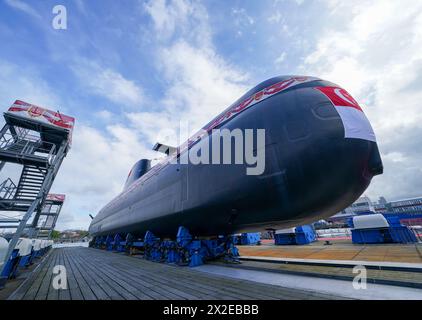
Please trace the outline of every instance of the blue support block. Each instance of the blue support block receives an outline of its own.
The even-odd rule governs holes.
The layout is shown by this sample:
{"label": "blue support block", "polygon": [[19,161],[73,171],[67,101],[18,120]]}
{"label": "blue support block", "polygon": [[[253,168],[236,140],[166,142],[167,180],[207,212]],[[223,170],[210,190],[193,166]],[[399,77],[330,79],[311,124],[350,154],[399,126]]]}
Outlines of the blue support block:
{"label": "blue support block", "polygon": [[260,233],[242,233],[240,241],[241,246],[242,245],[255,245],[260,244]]}
{"label": "blue support block", "polygon": [[41,255],[40,250],[36,250],[38,251],[34,251],[32,261],[35,259],[40,257]]}
{"label": "blue support block", "polygon": [[104,236],[100,236],[99,238],[98,236],[98,241],[96,242],[97,248],[101,248],[100,249],[104,247],[106,244],[106,237]]}
{"label": "blue support block", "polygon": [[388,229],[386,228],[384,229],[353,229],[352,232],[352,242],[358,244],[363,244],[368,243],[366,244],[377,243],[385,243],[385,239],[384,234]]}
{"label": "blue support block", "polygon": [[312,226],[308,225],[299,226],[294,228],[294,232],[288,233],[279,233],[274,235],[275,243],[277,245],[304,245],[316,241],[317,237],[315,232]]}
{"label": "blue support block", "polygon": [[120,236],[119,234],[116,234],[113,239],[112,244],[112,249],[117,250],[118,252],[118,247],[119,243],[123,240]]}
{"label": "blue support block", "polygon": [[113,237],[110,235],[109,234],[106,238],[105,242],[105,246],[107,251],[112,251],[113,247]]}
{"label": "blue support block", "polygon": [[201,240],[194,240],[192,236],[187,229],[183,227],[179,227],[177,238],[177,242],[180,248],[183,248],[184,252],[181,257],[188,261],[189,266],[194,267],[202,264],[207,260],[215,259],[221,257],[230,262],[239,262],[238,258],[239,254],[237,249],[234,244],[234,240],[233,236],[221,236],[215,239]]}
{"label": "blue support block", "polygon": [[294,233],[290,233],[288,234],[275,234],[274,237],[275,241],[275,245],[292,245],[296,244],[296,236]]}
{"label": "blue support block", "polygon": [[391,239],[392,237],[393,242],[398,243],[414,243],[418,242],[418,239],[417,239],[415,234],[405,226],[401,226],[397,227],[390,227]]}
{"label": "blue support block", "polygon": [[[233,257],[240,257],[240,255],[239,251],[237,247],[233,246],[232,248],[231,246],[230,253]],[[240,262],[239,260],[238,262]]]}
{"label": "blue support block", "polygon": [[125,238],[126,245],[130,246],[135,240],[134,236],[130,233],[128,233]]}
{"label": "blue support block", "polygon": [[177,233],[176,240],[179,246],[184,247],[185,247],[188,245],[189,245],[193,238],[192,236],[186,228],[182,226],[180,226]]}
{"label": "blue support block", "polygon": [[240,256],[238,248],[235,245],[235,243],[231,243],[229,246],[228,251],[228,255],[232,257],[237,261],[234,262],[240,262],[238,258]]}
{"label": "blue support block", "polygon": [[32,253],[30,254],[25,256],[21,256],[20,259],[19,263],[19,267],[24,267],[24,268],[29,266],[31,262]]}
{"label": "blue support block", "polygon": [[204,263],[203,258],[204,255],[202,251],[201,253],[201,241],[199,240],[194,240],[196,241],[192,241],[189,249],[190,259],[189,263],[189,267],[195,267],[203,264]]}
{"label": "blue support block", "polygon": [[118,234],[113,237],[110,235],[106,237],[105,242],[101,238],[95,239],[94,243],[97,247],[101,243],[105,244],[107,250],[112,250],[123,251],[127,248],[137,248],[143,251],[145,259],[153,261],[188,265],[192,267],[198,266],[202,264],[207,260],[219,258],[221,257],[231,262],[239,262],[239,253],[235,245],[233,236],[222,236],[214,239],[200,240],[194,238],[187,229],[181,226],[177,231],[176,241],[166,240],[162,240],[154,235],[151,231],[147,231],[142,241],[135,239],[131,234],[126,235],[125,240]]}
{"label": "blue support block", "polygon": [[353,243],[362,244],[387,243],[414,243],[418,241],[414,233],[406,226],[401,224],[398,216],[390,215],[383,215],[389,225],[387,226],[375,228],[370,228],[352,229],[352,239]]}
{"label": "blue support block", "polygon": [[225,251],[225,247],[220,243],[219,239],[210,239],[208,240],[202,240],[200,244],[203,248],[203,255],[208,257],[211,258],[216,257],[222,255]]}
{"label": "blue support block", "polygon": [[191,259],[189,265],[189,267],[196,267],[202,265],[204,263],[201,255],[197,252],[196,252],[191,255]]}
{"label": "blue support block", "polygon": [[362,244],[388,243],[413,243],[417,242],[417,239],[413,232],[405,226],[400,226],[396,227],[383,228],[371,229],[357,229],[352,230],[352,239],[353,243]]}
{"label": "blue support block", "polygon": [[147,231],[144,237],[144,241],[145,245],[152,245],[156,242],[160,240],[159,238],[155,237],[155,236],[151,231]]}
{"label": "blue support block", "polygon": [[178,242],[167,240],[161,242],[160,246],[160,250],[162,257],[161,257],[165,262],[170,263],[179,264],[182,260],[182,259],[177,243]]}
{"label": "blue support block", "polygon": [[233,263],[240,263],[239,256],[239,252],[233,241],[233,237],[223,237],[222,242],[222,244],[224,248],[223,258],[228,262]]}
{"label": "blue support block", "polygon": [[232,236],[232,240],[231,240],[234,245],[240,244],[241,242],[241,235],[232,235],[231,238]]}
{"label": "blue support block", "polygon": [[136,242],[132,242],[131,245],[132,247],[139,248],[143,248],[144,246],[144,242],[138,241],[134,241]]}
{"label": "blue support block", "polygon": [[119,234],[116,234],[113,240],[112,244],[112,248],[117,251],[120,252],[125,252],[126,250],[126,242],[123,237]]}
{"label": "blue support block", "polygon": [[316,239],[316,234],[313,228],[309,225],[304,225],[302,226],[296,227],[296,233],[295,231],[296,237],[296,244],[301,245],[308,244],[315,241]]}
{"label": "blue support block", "polygon": [[29,263],[31,266],[34,262],[35,257],[36,258],[37,251],[36,251],[32,249],[29,261]]}
{"label": "blue support block", "polygon": [[167,263],[172,263],[179,264],[181,262],[182,258],[176,248],[172,249],[170,249],[167,255]]}
{"label": "blue support block", "polygon": [[100,244],[100,237],[98,236],[96,237],[94,237],[89,244],[89,246],[95,248],[99,248]]}
{"label": "blue support block", "polygon": [[149,260],[156,261],[161,261],[163,257],[162,258],[162,253],[160,249],[160,238],[156,237],[155,236],[151,231],[147,231],[144,238],[144,257]]}
{"label": "blue support block", "polygon": [[[144,245],[143,241],[139,241],[139,239],[135,238],[132,234],[128,233],[125,238],[124,245],[125,247],[125,251],[127,251],[131,254],[133,253],[132,249],[139,249],[137,250],[143,249]],[[123,243],[120,244],[123,245]]]}
{"label": "blue support block", "polygon": [[12,279],[16,277],[18,273],[18,267],[20,260],[19,251],[18,249],[14,249],[10,258],[6,263],[5,261],[5,265],[2,272],[0,276],[8,279]]}
{"label": "blue support block", "polygon": [[120,252],[126,252],[127,250],[127,245],[126,241],[120,241],[117,246],[117,251]]}

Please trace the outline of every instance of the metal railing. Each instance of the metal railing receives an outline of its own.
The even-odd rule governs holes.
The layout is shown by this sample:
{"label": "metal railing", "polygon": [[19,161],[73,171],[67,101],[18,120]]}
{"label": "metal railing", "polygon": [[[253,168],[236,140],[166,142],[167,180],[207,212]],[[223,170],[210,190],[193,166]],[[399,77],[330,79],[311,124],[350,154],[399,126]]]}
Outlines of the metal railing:
{"label": "metal railing", "polygon": [[0,199],[4,199],[7,200],[13,198],[16,191],[17,187],[13,181],[9,178],[8,178],[0,184]]}
{"label": "metal railing", "polygon": [[19,130],[16,134],[6,133],[0,137],[0,151],[5,151],[12,152],[18,155],[27,156],[36,156],[41,157],[47,160],[50,165],[53,161],[56,153],[56,145],[53,143],[43,141],[39,136],[29,134],[29,130]]}

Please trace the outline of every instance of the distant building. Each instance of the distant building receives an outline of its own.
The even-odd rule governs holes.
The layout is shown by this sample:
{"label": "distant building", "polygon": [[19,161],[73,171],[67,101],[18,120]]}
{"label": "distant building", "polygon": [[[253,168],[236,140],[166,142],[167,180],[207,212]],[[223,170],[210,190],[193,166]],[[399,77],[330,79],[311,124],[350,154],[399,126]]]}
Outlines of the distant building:
{"label": "distant building", "polygon": [[384,203],[379,203],[375,205],[375,212],[380,213],[391,213],[404,214],[402,213],[411,214],[422,214],[422,197],[416,197],[418,198],[413,198],[393,201]]}
{"label": "distant building", "polygon": [[361,197],[350,206],[352,214],[356,214],[372,213],[375,211],[373,202],[371,201],[369,197],[365,196],[363,197]]}
{"label": "distant building", "polygon": [[382,205],[383,205],[387,204],[387,201],[382,195],[379,199],[378,203]]}
{"label": "distant building", "polygon": [[346,208],[340,212],[331,217],[327,219],[327,221],[334,222],[345,222],[347,219],[356,215],[363,214],[374,213],[375,211],[374,203],[371,201],[369,197],[365,196],[361,197],[357,200],[350,206]]}
{"label": "distant building", "polygon": [[378,202],[372,202],[369,197],[365,196],[360,198],[350,206],[342,211],[327,219],[327,221],[334,222],[346,222],[348,218],[350,218],[356,215],[362,214],[379,213],[388,214],[411,215],[418,215],[418,217],[422,215],[422,197],[411,198],[409,199],[397,200],[388,202],[384,197],[380,197]]}
{"label": "distant building", "polygon": [[60,240],[65,241],[78,241],[83,238],[87,235],[87,231],[79,230],[66,230],[60,233]]}

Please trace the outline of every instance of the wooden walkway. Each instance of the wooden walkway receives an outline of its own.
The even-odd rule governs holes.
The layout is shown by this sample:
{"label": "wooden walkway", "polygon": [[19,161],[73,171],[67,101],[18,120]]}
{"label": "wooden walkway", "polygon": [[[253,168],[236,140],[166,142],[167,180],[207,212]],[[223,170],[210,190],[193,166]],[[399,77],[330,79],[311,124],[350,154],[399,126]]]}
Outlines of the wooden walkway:
{"label": "wooden walkway", "polygon": [[264,244],[260,246],[238,246],[239,251],[241,256],[255,256],[264,257],[287,258],[313,259],[330,260],[345,260],[368,261],[391,262],[414,263],[422,263],[422,244],[418,243],[414,244],[373,244],[365,245],[353,244],[350,240],[346,241],[339,240],[335,241],[331,241],[332,245],[327,246],[323,244],[323,238],[318,241],[305,246],[279,246],[272,244]]}
{"label": "wooden walkway", "polygon": [[[9,298],[11,300],[145,300],[157,299],[162,300],[172,299],[176,300],[225,299],[235,300],[240,299],[301,299],[334,299],[338,297],[318,293],[286,288],[249,281],[236,279],[204,273],[188,267],[182,267],[152,262],[136,257],[89,248],[75,247],[53,249],[45,259]],[[53,268],[56,264],[66,266],[67,278],[67,290],[57,290],[52,287],[53,278]]]}

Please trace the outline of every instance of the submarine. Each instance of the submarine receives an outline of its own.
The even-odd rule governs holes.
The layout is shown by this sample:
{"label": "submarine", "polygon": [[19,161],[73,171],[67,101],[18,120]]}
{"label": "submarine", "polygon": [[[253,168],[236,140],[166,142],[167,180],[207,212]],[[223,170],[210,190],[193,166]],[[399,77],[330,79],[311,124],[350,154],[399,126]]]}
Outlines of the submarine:
{"label": "submarine", "polygon": [[[243,132],[248,129],[265,129],[265,143],[261,151],[265,154],[265,168],[262,173],[255,175],[246,175],[247,163],[222,164],[198,164],[167,160],[184,159],[190,150],[209,142],[213,135],[194,136],[178,148],[169,147],[164,151],[168,156],[162,161],[151,167],[151,161],[147,159],[138,160],[130,172],[122,192],[97,213],[91,222],[89,232],[93,237],[120,234],[130,234],[141,237],[148,231],[162,238],[173,238],[180,226],[185,226],[194,236],[207,237],[245,232],[272,230],[306,224],[329,217],[349,206],[365,191],[374,176],[382,174],[383,167],[374,132],[361,107],[346,90],[333,83],[315,77],[303,76],[278,76],[262,82],[250,90],[202,128],[202,133],[218,129],[239,130]],[[233,150],[235,141],[230,142]]]}

